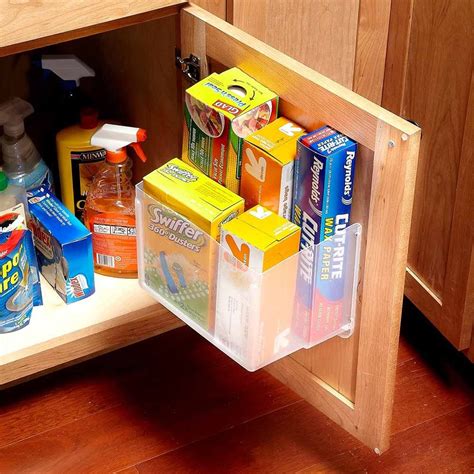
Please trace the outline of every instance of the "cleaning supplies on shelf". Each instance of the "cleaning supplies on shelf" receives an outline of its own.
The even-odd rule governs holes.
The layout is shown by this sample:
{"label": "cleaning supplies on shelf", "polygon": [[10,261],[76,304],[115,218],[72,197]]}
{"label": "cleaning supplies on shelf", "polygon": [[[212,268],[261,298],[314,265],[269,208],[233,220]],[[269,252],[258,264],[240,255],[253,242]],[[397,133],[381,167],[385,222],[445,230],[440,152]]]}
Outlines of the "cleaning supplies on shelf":
{"label": "cleaning supplies on shelf", "polygon": [[126,147],[131,146],[142,161],[147,161],[139,142],[146,141],[146,130],[118,125],[105,124],[91,137],[91,145],[106,149],[106,157],[95,177],[88,191],[84,212],[84,221],[87,227],[92,233],[95,268],[98,273],[111,276],[130,278],[135,278],[137,273],[136,223],[135,214],[135,191],[132,181],[132,170],[133,162],[127,155]]}
{"label": "cleaning supplies on shelf", "polygon": [[57,130],[79,123],[80,117],[80,111],[82,107],[89,106],[80,88],[80,79],[87,77],[95,77],[95,71],[86,64],[75,55],[42,55],[40,60],[41,68],[44,70],[53,72],[61,81],[61,94],[59,98],[59,103],[57,107]]}
{"label": "cleaning supplies on shelf", "polygon": [[146,258],[155,263],[144,274],[149,286],[182,309],[199,325],[213,331],[215,289],[218,245],[215,239],[219,239],[221,225],[242,213],[244,208],[243,199],[181,160],[176,158],[144,177],[143,186],[145,191],[144,200],[147,211],[143,217],[145,221],[142,244],[147,248]]}
{"label": "cleaning supplies on shelf", "polygon": [[43,186],[52,191],[53,187],[51,172],[41,157],[34,144],[25,132],[24,119],[34,112],[33,106],[27,102],[17,97],[15,97],[0,105],[0,125],[3,125],[4,134],[1,138],[3,161],[3,170],[8,177],[11,184],[23,186],[28,191]]}
{"label": "cleaning supplies on shelf", "polygon": [[80,124],[72,125],[61,130],[56,136],[57,155],[59,166],[61,189],[61,198],[66,207],[81,220],[88,190],[104,159],[106,152],[104,148],[91,145],[91,137],[103,123],[98,121],[98,112],[92,108],[83,108],[80,114]]}
{"label": "cleaning supplies on shelf", "polygon": [[247,136],[244,141],[242,157],[242,172],[240,193],[246,202],[246,208],[250,208],[260,204],[287,219],[291,219],[293,186],[293,173],[297,139],[306,132],[302,127],[284,117],[280,117],[261,129]]}
{"label": "cleaning supplies on shelf", "polygon": [[26,326],[29,322],[34,306],[42,304],[42,297],[37,265],[31,233],[27,228],[26,217],[27,202],[24,188],[10,185],[7,176],[0,170],[0,333],[6,333],[20,329]]}
{"label": "cleaning supplies on shelf", "polygon": [[205,174],[234,192],[239,193],[241,173],[242,143],[245,137],[276,119],[278,110],[278,96],[260,83],[236,67],[219,74],[214,73],[186,90],[185,97],[182,159],[186,162],[192,164]]}
{"label": "cleaning supplies on shelf", "polygon": [[[245,360],[250,360],[257,365],[262,361],[270,359],[274,353],[278,351],[278,341],[290,332],[293,313],[297,264],[295,259],[288,263],[285,272],[285,280],[279,282],[281,288],[279,292],[275,292],[275,286],[247,285],[256,290],[243,292],[242,287],[248,269],[252,270],[249,280],[256,274],[262,274],[299,251],[300,228],[286,219],[260,205],[258,205],[222,226],[222,234],[217,287],[215,337]],[[259,314],[259,322],[251,320],[253,314]],[[243,263],[236,268],[237,261]]]}
{"label": "cleaning supplies on shelf", "polygon": [[63,300],[68,304],[84,299],[93,294],[95,290],[91,234],[85,227],[48,189],[42,187],[28,193],[28,201],[31,218],[30,225],[34,235],[36,251],[40,270],[43,276]]}
{"label": "cleaning supplies on shelf", "polygon": [[[304,253],[298,268],[296,326],[298,331],[306,337],[308,331],[310,339],[318,339],[332,332],[340,322],[342,310],[341,306],[344,292],[344,230],[349,225],[357,144],[349,138],[327,126],[325,126],[299,138],[297,146],[297,156],[295,166],[293,221],[302,228],[300,248],[312,249],[317,244],[328,239],[317,256],[310,251]],[[309,312],[312,307],[312,318]],[[317,289],[313,295],[313,287]]]}

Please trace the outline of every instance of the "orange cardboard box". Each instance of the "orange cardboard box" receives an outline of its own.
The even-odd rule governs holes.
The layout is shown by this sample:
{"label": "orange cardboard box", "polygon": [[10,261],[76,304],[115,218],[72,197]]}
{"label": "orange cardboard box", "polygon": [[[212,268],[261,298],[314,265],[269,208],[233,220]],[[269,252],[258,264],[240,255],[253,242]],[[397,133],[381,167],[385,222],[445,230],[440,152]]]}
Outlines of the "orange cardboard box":
{"label": "orange cardboard box", "polygon": [[306,132],[302,127],[284,117],[281,117],[259,130],[251,134],[245,138],[243,150],[241,187],[240,194],[245,200],[247,209],[259,204],[287,219],[291,219],[294,162],[296,153],[296,145],[298,138]]}

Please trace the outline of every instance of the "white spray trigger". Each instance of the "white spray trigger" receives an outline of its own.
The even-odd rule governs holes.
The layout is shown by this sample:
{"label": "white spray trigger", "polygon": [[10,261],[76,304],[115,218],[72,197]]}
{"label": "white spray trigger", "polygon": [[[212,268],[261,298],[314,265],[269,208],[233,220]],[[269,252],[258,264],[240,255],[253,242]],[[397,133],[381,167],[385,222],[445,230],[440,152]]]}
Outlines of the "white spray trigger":
{"label": "white spray trigger", "polygon": [[79,86],[79,80],[84,77],[95,77],[95,71],[86,64],[75,55],[42,55],[41,60],[41,67],[44,69],[50,70],[63,80],[66,81],[75,81],[76,85]]}
{"label": "white spray trigger", "polygon": [[35,111],[33,107],[29,102],[17,97],[15,97],[5,102],[0,105],[0,125],[3,125],[5,135],[13,137],[17,137],[23,134],[24,130],[24,119]]}

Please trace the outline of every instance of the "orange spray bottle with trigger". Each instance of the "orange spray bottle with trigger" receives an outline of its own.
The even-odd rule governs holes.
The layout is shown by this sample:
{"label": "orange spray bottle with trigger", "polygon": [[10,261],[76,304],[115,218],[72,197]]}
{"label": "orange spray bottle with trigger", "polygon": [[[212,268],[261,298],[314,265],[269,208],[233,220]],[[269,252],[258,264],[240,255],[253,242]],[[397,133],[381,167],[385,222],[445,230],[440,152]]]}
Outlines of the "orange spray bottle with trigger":
{"label": "orange spray bottle with trigger", "polygon": [[137,277],[137,255],[135,209],[135,191],[132,181],[132,160],[127,154],[127,146],[131,146],[142,161],[147,161],[139,143],[146,140],[146,130],[118,125],[105,124],[91,137],[91,144],[106,149],[106,158],[94,179],[87,195],[84,212],[84,223],[92,234],[95,272],[109,276],[131,278]]}

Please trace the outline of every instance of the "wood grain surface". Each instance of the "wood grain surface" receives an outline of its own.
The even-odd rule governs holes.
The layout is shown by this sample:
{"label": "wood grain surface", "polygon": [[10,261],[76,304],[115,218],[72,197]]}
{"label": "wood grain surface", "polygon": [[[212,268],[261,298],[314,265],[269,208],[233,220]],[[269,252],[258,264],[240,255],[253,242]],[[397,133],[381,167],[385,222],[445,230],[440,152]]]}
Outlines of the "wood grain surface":
{"label": "wood grain surface", "polygon": [[3,392],[0,401],[0,471],[9,473],[38,472],[118,472],[247,472],[471,472],[474,467],[474,398],[473,369],[410,304],[406,302],[398,360],[391,448],[379,457],[264,371],[249,374],[188,328],[180,329]]}
{"label": "wood grain surface", "polygon": [[359,6],[359,0],[298,0],[289,2],[285,0],[233,0],[233,24],[255,37],[317,71],[347,87],[351,88],[353,82]]}
{"label": "wood grain surface", "polygon": [[72,39],[113,29],[176,13],[180,4],[187,3],[183,0],[135,0],[131,1],[121,0],[32,0],[20,1],[0,0],[0,56]]}

